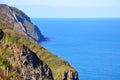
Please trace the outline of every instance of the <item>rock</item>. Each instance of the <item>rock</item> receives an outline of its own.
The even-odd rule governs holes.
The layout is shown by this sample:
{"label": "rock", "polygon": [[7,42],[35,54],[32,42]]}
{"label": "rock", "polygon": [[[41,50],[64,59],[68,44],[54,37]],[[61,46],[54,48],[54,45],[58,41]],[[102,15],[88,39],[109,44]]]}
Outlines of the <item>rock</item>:
{"label": "rock", "polygon": [[[9,62],[10,66],[9,74],[10,73],[14,74],[8,78],[13,78],[10,80],[16,80],[16,76],[18,79],[19,80],[53,80],[53,75],[55,80],[78,80],[78,76],[77,72],[69,63],[58,57],[54,55],[41,46],[37,43],[35,41],[39,42],[43,40],[44,40],[44,38],[37,27],[34,25],[32,23],[27,15],[21,11],[13,7],[8,6],[6,5],[0,4],[0,29],[3,29],[1,30],[0,31],[0,56],[2,57]],[[28,38],[28,36],[32,38],[35,42]],[[22,44],[26,44],[22,46]],[[36,53],[33,52],[35,51]]]}
{"label": "rock", "polygon": [[1,29],[0,31],[0,40],[3,39],[4,35],[4,33]]}
{"label": "rock", "polygon": [[[17,71],[20,76],[25,80],[54,80],[53,77],[52,72],[49,66],[39,59],[36,54],[29,49],[29,48],[24,45],[23,44],[23,48],[20,54],[17,56],[16,55],[12,56],[12,59],[10,60],[14,62],[11,62],[12,63],[17,61],[18,65],[17,63],[18,66],[17,67],[18,70]],[[14,60],[13,59],[14,57]]]}
{"label": "rock", "polygon": [[74,72],[71,70],[67,71],[66,70],[63,74],[59,75],[58,79],[56,80],[79,80],[78,77],[78,73],[76,72]]}
{"label": "rock", "polygon": [[30,37],[34,40],[38,42],[45,40],[44,36],[42,35],[38,27],[32,23],[30,19],[25,13],[18,9],[14,7],[9,6],[5,4],[0,4],[0,18],[4,19],[1,21],[4,23],[6,23],[7,22],[13,26],[15,27],[13,28],[20,30],[26,34],[26,35]]}

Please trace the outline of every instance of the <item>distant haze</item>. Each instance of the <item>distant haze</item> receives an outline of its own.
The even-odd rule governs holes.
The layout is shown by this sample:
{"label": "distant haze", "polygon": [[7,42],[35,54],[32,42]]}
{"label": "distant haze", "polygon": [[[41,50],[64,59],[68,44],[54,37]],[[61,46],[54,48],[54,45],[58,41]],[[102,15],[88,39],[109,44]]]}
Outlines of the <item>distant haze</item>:
{"label": "distant haze", "polygon": [[9,5],[14,6],[22,10],[31,17],[48,18],[104,18],[105,17],[112,18],[110,17],[115,18],[113,17],[117,18],[120,17],[120,0],[4,0],[0,1],[0,3],[4,3]]}

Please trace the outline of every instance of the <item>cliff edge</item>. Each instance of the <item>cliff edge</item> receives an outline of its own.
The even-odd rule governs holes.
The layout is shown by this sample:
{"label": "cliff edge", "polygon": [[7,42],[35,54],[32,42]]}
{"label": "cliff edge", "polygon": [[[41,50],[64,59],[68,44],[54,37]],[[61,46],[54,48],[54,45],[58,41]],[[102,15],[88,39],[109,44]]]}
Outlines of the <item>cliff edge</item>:
{"label": "cliff edge", "polygon": [[14,7],[9,6],[5,4],[0,4],[0,16],[2,20],[3,18],[5,22],[3,23],[7,23],[6,22],[12,25],[12,27],[13,27],[24,32],[24,33],[33,39],[38,42],[45,40],[44,36],[42,35],[38,27],[32,23],[30,19],[25,13],[18,9]]}
{"label": "cliff edge", "polygon": [[[35,29],[35,26],[31,23],[30,18],[29,18],[23,13],[19,10],[13,7],[10,7],[6,5],[1,4],[0,7],[0,79],[5,80],[78,80],[78,74],[77,72],[69,63],[53,54],[38,44],[41,38],[35,37],[35,35],[38,36],[38,35]],[[30,28],[30,29],[28,28],[29,26]],[[38,28],[37,30],[39,31]],[[39,33],[41,34],[40,31]],[[27,24],[26,22],[27,20]],[[31,32],[32,30],[32,34]],[[29,24],[31,25],[28,25]]]}

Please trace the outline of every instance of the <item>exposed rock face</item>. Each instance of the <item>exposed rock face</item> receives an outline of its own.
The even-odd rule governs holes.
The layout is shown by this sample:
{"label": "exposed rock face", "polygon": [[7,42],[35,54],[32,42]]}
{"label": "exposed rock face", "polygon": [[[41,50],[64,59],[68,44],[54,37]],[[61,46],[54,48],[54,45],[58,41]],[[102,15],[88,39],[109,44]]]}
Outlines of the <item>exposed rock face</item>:
{"label": "exposed rock face", "polygon": [[21,30],[30,37],[36,41],[39,42],[45,39],[36,25],[33,24],[30,19],[26,14],[14,7],[11,7],[4,4],[0,4],[0,19],[1,17],[4,21],[4,23],[8,22],[8,23],[13,25],[14,27],[15,28],[19,30]]}
{"label": "exposed rock face", "polygon": [[63,77],[62,75],[63,80],[78,80],[78,73],[76,71],[75,73],[71,71],[66,71],[63,75]]}
{"label": "exposed rock face", "polygon": [[1,29],[0,32],[0,40],[4,37],[4,33]]}
{"label": "exposed rock face", "polygon": [[78,73],[76,72],[74,72],[70,70],[69,71],[65,71],[63,74],[59,75],[60,76],[56,79],[59,80],[79,80],[78,77]]}
{"label": "exposed rock face", "polygon": [[[10,65],[6,64],[5,67],[7,67],[8,73],[8,75],[2,75],[3,77],[2,78],[6,77],[6,79],[4,80],[8,80],[7,79],[7,76],[11,80],[16,80],[16,76],[18,78],[17,80],[56,80],[79,80],[78,77],[77,71],[72,67],[65,61],[64,60],[59,58],[51,53],[34,41],[32,39],[36,40],[38,42],[44,39],[39,30],[36,26],[32,24],[29,17],[24,14],[24,13],[17,9],[16,8],[5,5],[0,5],[0,29],[3,29],[1,30],[0,31],[0,57],[4,58]],[[13,74],[15,75],[9,76],[9,75],[9,74]],[[2,72],[5,70],[1,70],[0,72]],[[30,37],[33,39],[28,38],[28,36]],[[23,49],[22,47],[23,44]],[[27,36],[25,36],[26,34]],[[6,28],[3,28],[4,27]],[[34,53],[35,52],[37,53]],[[54,79],[53,78],[54,76]]]}
{"label": "exposed rock face", "polygon": [[10,60],[11,60],[11,63],[17,63],[15,62],[19,63],[17,65],[17,72],[19,76],[20,76],[25,80],[53,80],[53,77],[51,69],[49,68],[47,64],[46,64],[37,57],[36,54],[29,49],[24,45],[23,44],[23,48],[21,52],[22,53],[20,53],[17,55],[12,56]]}

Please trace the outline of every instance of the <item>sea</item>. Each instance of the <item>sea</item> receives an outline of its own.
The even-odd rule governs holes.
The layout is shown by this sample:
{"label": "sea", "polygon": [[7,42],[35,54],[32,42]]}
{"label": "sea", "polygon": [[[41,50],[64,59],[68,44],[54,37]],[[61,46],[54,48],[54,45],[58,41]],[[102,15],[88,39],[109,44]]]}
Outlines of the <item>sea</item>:
{"label": "sea", "polygon": [[54,54],[61,58],[62,58],[68,62],[78,71],[79,77],[80,80],[120,80],[120,18],[32,18],[32,22],[37,25],[40,29],[43,35],[48,38],[48,40],[44,42],[40,43],[40,45],[41,45],[50,51]]}

